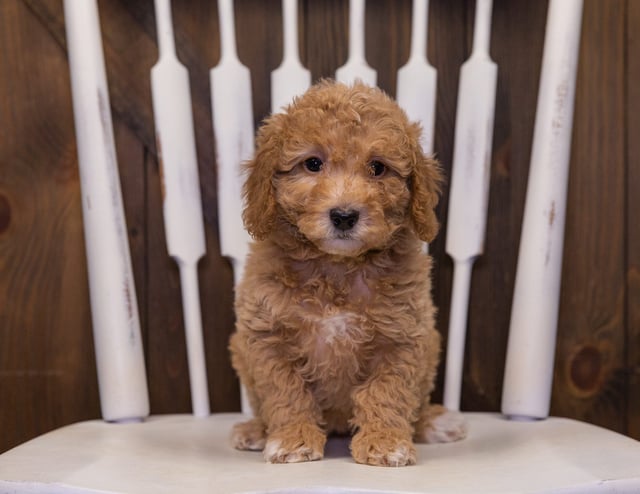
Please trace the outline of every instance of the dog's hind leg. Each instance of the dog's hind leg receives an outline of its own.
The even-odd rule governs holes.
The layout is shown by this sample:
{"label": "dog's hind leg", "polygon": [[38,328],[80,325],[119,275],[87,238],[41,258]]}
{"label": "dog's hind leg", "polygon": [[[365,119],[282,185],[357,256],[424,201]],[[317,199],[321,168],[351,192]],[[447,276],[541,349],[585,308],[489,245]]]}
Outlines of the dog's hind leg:
{"label": "dog's hind leg", "polygon": [[266,440],[266,429],[264,424],[260,418],[254,418],[244,422],[238,423],[234,425],[231,436],[231,442],[233,447],[240,450],[260,451],[264,449]]}
{"label": "dog's hind leg", "polygon": [[421,443],[443,443],[456,441],[465,438],[467,434],[467,427],[466,422],[463,416],[460,412],[450,410],[441,405],[426,405],[421,412],[421,416],[415,427],[414,441]]}

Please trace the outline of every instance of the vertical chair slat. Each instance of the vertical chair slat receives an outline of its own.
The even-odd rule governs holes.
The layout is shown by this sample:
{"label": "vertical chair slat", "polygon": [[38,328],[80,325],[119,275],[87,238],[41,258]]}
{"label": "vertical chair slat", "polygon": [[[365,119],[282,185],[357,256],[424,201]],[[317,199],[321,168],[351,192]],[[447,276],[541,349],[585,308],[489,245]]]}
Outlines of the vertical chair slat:
{"label": "vertical chair slat", "polygon": [[114,421],[140,419],[149,414],[148,393],[137,302],[118,172],[97,5],[95,0],[64,0],[64,8],[81,184],[83,215],[94,338],[102,414],[105,420]]}
{"label": "vertical chair slat", "polygon": [[410,57],[406,64],[399,69],[397,77],[397,94],[396,98],[398,103],[412,120],[420,123],[422,127],[421,143],[424,152],[428,155],[433,154],[433,147],[436,109],[437,81],[437,71],[428,61],[426,48],[428,27],[428,0],[414,0],[412,12],[411,51]]}
{"label": "vertical chair slat", "polygon": [[447,345],[444,398],[445,407],[455,410],[459,410],[470,285],[473,262],[483,253],[487,218],[497,78],[497,66],[490,58],[489,48],[492,7],[492,0],[477,0],[475,18],[472,56],[462,65],[459,85],[450,198],[446,237],[446,251],[454,261],[454,280],[452,293],[451,312]]}
{"label": "vertical chair slat", "polygon": [[346,84],[350,84],[359,79],[363,82],[372,86],[375,86],[377,82],[377,72],[367,64],[365,50],[365,13],[366,5],[365,0],[350,0],[349,5],[349,56],[347,62],[336,70],[335,76],[338,81]]}
{"label": "vertical chair slat", "polygon": [[299,57],[297,19],[298,21],[298,0],[283,0],[282,4],[283,12],[284,53],[281,65],[271,73],[271,112],[277,112],[290,103],[294,97],[305,92],[311,83],[311,72],[301,64]]}
{"label": "vertical chair slat", "polygon": [[578,56],[582,20],[583,0],[551,0],[549,5],[531,158],[511,316],[502,401],[502,412],[508,416],[531,418],[545,418],[549,413],[555,351],[560,289],[568,177]]}
{"label": "vertical chair slat", "polygon": [[[232,0],[218,0],[221,36],[221,58],[219,64],[210,71],[213,125],[217,152],[219,231],[222,255],[231,259],[234,272],[234,284],[237,285],[243,275],[245,259],[248,251],[249,236],[243,226],[242,213],[243,206],[242,195],[242,177],[241,164],[251,158],[254,148],[254,135],[250,72],[237,58]],[[244,390],[241,394],[243,412],[250,413],[250,408]]]}
{"label": "vertical chair slat", "polygon": [[204,228],[189,80],[187,71],[176,57],[170,0],[155,0],[155,8],[160,58],[151,71],[151,84],[155,123],[157,149],[162,176],[163,198],[163,212],[168,253],[177,262],[180,272],[186,342],[193,414],[201,417],[208,416],[210,412],[197,268],[198,262],[206,253]]}

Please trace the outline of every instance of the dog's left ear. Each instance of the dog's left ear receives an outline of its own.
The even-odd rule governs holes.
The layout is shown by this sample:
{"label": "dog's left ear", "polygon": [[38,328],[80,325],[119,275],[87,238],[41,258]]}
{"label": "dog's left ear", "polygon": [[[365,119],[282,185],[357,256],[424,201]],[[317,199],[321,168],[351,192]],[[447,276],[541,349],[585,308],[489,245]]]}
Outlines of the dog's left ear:
{"label": "dog's left ear", "polygon": [[268,236],[274,228],[277,215],[273,179],[277,163],[280,158],[281,143],[279,138],[281,131],[281,114],[276,114],[268,118],[259,130],[256,140],[256,151],[253,159],[244,165],[246,176],[246,180],[243,187],[244,208],[243,219],[245,227],[254,239],[261,240]]}
{"label": "dog's left ear", "polygon": [[441,186],[443,179],[439,165],[435,159],[425,156],[421,149],[417,149],[414,155],[415,157],[413,169],[410,179],[410,186],[412,195],[410,207],[410,211],[413,222],[414,228],[420,239],[426,242],[431,242],[435,237],[439,228],[439,224],[435,212],[441,190]]}

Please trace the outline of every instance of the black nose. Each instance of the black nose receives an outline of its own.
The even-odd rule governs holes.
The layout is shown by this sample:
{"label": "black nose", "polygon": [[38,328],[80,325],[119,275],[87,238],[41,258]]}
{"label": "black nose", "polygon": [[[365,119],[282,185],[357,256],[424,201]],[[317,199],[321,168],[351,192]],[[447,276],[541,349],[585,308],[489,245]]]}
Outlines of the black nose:
{"label": "black nose", "polygon": [[344,231],[352,229],[357,222],[359,218],[359,212],[355,210],[332,209],[329,213],[331,221],[336,228],[340,230]]}

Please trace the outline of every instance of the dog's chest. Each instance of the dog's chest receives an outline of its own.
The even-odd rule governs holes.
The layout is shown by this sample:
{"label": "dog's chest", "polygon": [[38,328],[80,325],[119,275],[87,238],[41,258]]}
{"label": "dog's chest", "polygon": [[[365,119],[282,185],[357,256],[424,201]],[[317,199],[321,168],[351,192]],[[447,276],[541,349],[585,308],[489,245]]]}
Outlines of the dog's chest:
{"label": "dog's chest", "polygon": [[375,297],[361,272],[342,275],[325,271],[323,275],[310,277],[294,289],[297,294],[299,302],[295,310],[298,322],[297,347],[303,358],[305,378],[319,383],[332,382],[339,377],[340,382],[346,380],[353,383],[361,373],[375,330],[368,309]]}
{"label": "dog's chest", "polygon": [[370,339],[371,326],[368,322],[367,307],[373,296],[369,288],[361,276],[356,275],[338,280],[327,281],[323,280],[307,288],[303,303],[300,306],[299,316],[304,320],[304,324],[311,335],[311,347],[319,357],[325,356],[329,358],[335,354],[340,354],[346,347],[352,352],[360,346],[364,340]]}
{"label": "dog's chest", "polygon": [[313,352],[321,361],[324,358],[330,358],[346,350],[356,350],[362,344],[362,340],[367,338],[363,333],[366,319],[363,315],[350,311],[333,311],[328,314],[323,316],[318,316],[311,314],[307,315],[307,320],[310,324],[314,339]]}
{"label": "dog's chest", "polygon": [[350,311],[336,311],[322,316],[311,314],[307,315],[304,348],[304,365],[301,370],[305,379],[312,384],[312,388],[317,400],[324,407],[333,407],[344,401],[348,401],[352,387],[362,379],[367,345],[371,340],[371,336],[366,319],[362,314]]}
{"label": "dog's chest", "polygon": [[360,381],[372,350],[372,345],[375,335],[374,325],[361,305],[347,304],[339,306],[329,304],[321,307],[302,307],[303,330],[299,334],[299,347],[304,356],[304,364],[303,372],[305,379],[314,383],[317,393],[325,394],[329,397],[346,392],[355,384]]}

